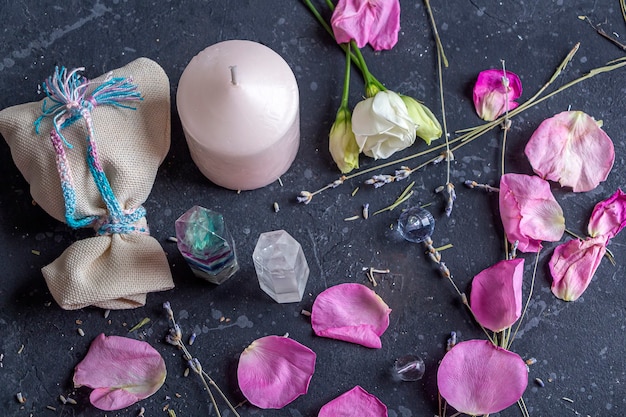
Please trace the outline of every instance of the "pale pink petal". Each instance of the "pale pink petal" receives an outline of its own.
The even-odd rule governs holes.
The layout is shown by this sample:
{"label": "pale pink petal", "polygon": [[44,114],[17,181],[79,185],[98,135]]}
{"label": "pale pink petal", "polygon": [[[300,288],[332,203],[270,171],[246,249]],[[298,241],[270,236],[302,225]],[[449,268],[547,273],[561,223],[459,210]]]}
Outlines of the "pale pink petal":
{"label": "pale pink petal", "polygon": [[613,142],[593,118],[581,111],[565,111],[543,121],[531,137],[526,146],[525,152],[533,168],[534,172],[545,179],[559,182],[563,186],[571,186],[574,192],[585,192],[596,188],[598,184],[606,179],[613,165],[615,156]]}
{"label": "pale pink petal", "polygon": [[476,320],[484,327],[495,332],[499,332],[513,325],[521,315],[522,303],[522,288],[524,264],[523,257],[510,260],[503,260],[476,275],[472,282],[470,298],[470,304]]}
{"label": "pale pink petal", "polygon": [[476,111],[479,117],[486,121],[493,121],[506,112],[515,109],[519,105],[515,100],[521,96],[522,90],[521,80],[516,74],[506,70],[506,77],[509,83],[508,94],[503,82],[504,70],[492,69],[483,71],[479,74],[473,90],[473,99]]}
{"label": "pale pink petal", "polygon": [[600,235],[594,238],[589,238],[583,241],[578,239],[569,241],[556,247],[552,256],[549,262],[549,266],[553,281],[551,289],[555,296],[565,301],[574,301],[579,298],[589,285],[606,251],[607,236]]}
{"label": "pale pink petal", "polygon": [[447,402],[459,412],[474,416],[479,415],[485,415],[498,412],[516,403],[521,397],[526,388],[528,381],[528,373],[526,364],[519,355],[501,348],[494,346],[491,342],[483,340],[471,340],[459,343],[446,353],[439,366],[437,377],[437,382],[440,394]]}
{"label": "pale pink petal", "polygon": [[310,349],[287,337],[277,336],[267,336],[258,339],[251,343],[242,353],[240,357],[237,372],[239,386],[243,394],[250,403],[260,408],[267,409],[279,409],[306,393],[315,368],[316,354]]}
{"label": "pale pink petal", "polygon": [[346,43],[354,39],[360,49],[368,43],[376,50],[390,49],[397,43],[400,24],[400,5],[398,0],[339,0],[331,18],[331,24],[337,43]]}
{"label": "pale pink petal", "polygon": [[501,219],[509,242],[513,243],[518,240],[518,249],[523,252],[537,252],[541,247],[541,241],[547,241],[554,242],[560,240],[565,230],[565,221],[562,210],[552,193],[548,182],[536,176],[509,173],[502,176],[500,183],[499,203]]}
{"label": "pale pink petal", "polygon": [[318,417],[388,417],[387,408],[378,398],[364,390],[363,388],[357,385],[349,391],[332,400],[323,406],[320,410]]}
{"label": "pale pink petal", "polygon": [[313,329],[316,335],[359,344],[372,348],[378,348],[382,346],[380,338],[389,325],[389,315],[391,310],[383,300],[373,291],[362,284],[350,283],[335,285],[319,294],[313,304],[311,319]]}
{"label": "pale pink petal", "polygon": [[93,341],[85,358],[76,366],[73,381],[75,387],[86,386],[94,389],[90,396],[91,404],[102,410],[108,411],[122,409],[155,393],[164,383],[166,375],[166,369],[164,361],[160,354],[146,342],[123,337],[100,334]]}
{"label": "pale pink petal", "polygon": [[594,237],[602,235],[606,236],[610,239],[616,236],[626,225],[626,195],[619,188],[611,197],[597,204],[594,208],[588,224],[588,232],[590,236]]}

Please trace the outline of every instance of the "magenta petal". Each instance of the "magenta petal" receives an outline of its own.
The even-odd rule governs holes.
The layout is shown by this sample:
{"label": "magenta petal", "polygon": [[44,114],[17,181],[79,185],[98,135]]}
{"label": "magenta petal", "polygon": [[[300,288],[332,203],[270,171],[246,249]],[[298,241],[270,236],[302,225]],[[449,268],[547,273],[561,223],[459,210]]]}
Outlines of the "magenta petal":
{"label": "magenta petal", "polygon": [[495,332],[499,332],[513,325],[521,315],[522,303],[522,289],[524,262],[523,257],[510,260],[503,260],[489,268],[482,271],[474,277],[471,288],[470,303],[473,313],[477,321],[484,327]]}
{"label": "magenta petal", "polygon": [[498,412],[510,406],[520,399],[528,384],[528,373],[526,364],[519,355],[504,349],[494,346],[491,342],[483,340],[471,340],[459,343],[446,353],[439,366],[437,377],[437,382],[441,396],[453,407],[458,411],[472,416],[489,414]]}
{"label": "magenta petal", "polygon": [[346,43],[354,39],[360,49],[368,43],[376,50],[389,50],[397,43],[400,24],[400,5],[398,0],[339,0],[331,18],[331,24],[337,43]]}
{"label": "magenta petal", "polygon": [[166,369],[164,361],[160,354],[146,342],[123,337],[100,334],[93,341],[85,358],[76,366],[73,380],[75,387],[86,386],[94,389],[90,396],[91,404],[102,410],[108,411],[122,409],[155,393],[164,383],[166,375]]}
{"label": "magenta petal", "polygon": [[613,143],[609,137],[592,117],[580,111],[565,111],[543,121],[531,137],[526,146],[525,151],[535,173],[548,180],[557,181],[563,186],[571,186],[574,192],[583,192],[592,190],[602,181],[606,180],[613,165],[615,156]]}
{"label": "magenta petal", "polygon": [[501,219],[509,242],[513,243],[518,240],[518,249],[523,252],[537,252],[541,247],[541,241],[547,241],[554,242],[560,240],[565,230],[565,221],[562,210],[551,192],[548,182],[536,176],[509,173],[502,176],[500,183],[499,203]]}
{"label": "magenta petal", "polygon": [[240,356],[237,372],[239,386],[243,394],[251,404],[264,409],[279,409],[306,393],[315,368],[316,354],[310,349],[287,337],[277,336],[267,336],[258,339],[251,343]]}
{"label": "magenta petal", "polygon": [[588,224],[588,232],[590,236],[594,237],[602,235],[606,236],[610,239],[616,236],[626,225],[626,195],[619,188],[611,197],[597,204],[594,208]]}
{"label": "magenta petal", "polygon": [[521,81],[517,75],[507,70],[506,75],[509,84],[508,89],[508,94],[503,82],[503,70],[492,69],[483,71],[479,74],[473,90],[473,99],[476,111],[479,117],[486,121],[493,121],[506,112],[515,109],[519,105],[515,100],[521,96],[522,90]]}
{"label": "magenta petal", "polygon": [[377,397],[369,393],[359,386],[355,387],[324,405],[320,410],[318,417],[388,417],[387,408]]}
{"label": "magenta petal", "polygon": [[361,284],[347,283],[334,286],[319,294],[313,304],[311,319],[313,329],[316,335],[359,344],[372,348],[378,348],[382,346],[379,336],[383,334],[389,324],[389,315],[391,310],[381,298],[374,291]]}
{"label": "magenta petal", "polygon": [[607,236],[601,235],[595,238],[589,238],[583,241],[578,239],[569,241],[556,247],[552,256],[549,262],[549,266],[553,281],[551,289],[555,296],[565,301],[574,301],[579,298],[589,285],[606,251]]}

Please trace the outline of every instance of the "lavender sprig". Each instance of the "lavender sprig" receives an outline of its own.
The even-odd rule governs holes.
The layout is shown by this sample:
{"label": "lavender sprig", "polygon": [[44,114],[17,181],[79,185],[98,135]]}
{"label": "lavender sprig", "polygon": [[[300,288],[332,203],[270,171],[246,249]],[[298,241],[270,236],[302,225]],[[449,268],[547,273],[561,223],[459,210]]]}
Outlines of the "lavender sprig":
{"label": "lavender sprig", "polygon": [[172,326],[169,331],[165,339],[167,343],[176,346],[183,351],[183,358],[188,364],[190,369],[192,369],[200,378],[209,395],[211,401],[218,417],[222,417],[216,402],[215,398],[211,390],[211,386],[216,389],[219,394],[236,417],[240,417],[240,416],[222,391],[212,378],[203,370],[199,360],[193,357],[183,342],[181,327],[176,323],[171,305],[169,301],[163,302],[163,308],[165,309],[168,319]]}

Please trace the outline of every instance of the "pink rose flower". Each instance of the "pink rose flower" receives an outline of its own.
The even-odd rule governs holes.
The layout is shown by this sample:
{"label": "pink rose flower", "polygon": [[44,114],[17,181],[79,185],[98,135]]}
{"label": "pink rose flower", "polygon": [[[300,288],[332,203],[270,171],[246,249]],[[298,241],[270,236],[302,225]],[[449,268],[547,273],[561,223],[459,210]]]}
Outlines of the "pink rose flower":
{"label": "pink rose flower", "polygon": [[400,24],[400,7],[399,0],[339,0],[331,18],[331,24],[337,43],[347,43],[354,39],[360,49],[368,43],[376,50],[390,50],[397,43]]}

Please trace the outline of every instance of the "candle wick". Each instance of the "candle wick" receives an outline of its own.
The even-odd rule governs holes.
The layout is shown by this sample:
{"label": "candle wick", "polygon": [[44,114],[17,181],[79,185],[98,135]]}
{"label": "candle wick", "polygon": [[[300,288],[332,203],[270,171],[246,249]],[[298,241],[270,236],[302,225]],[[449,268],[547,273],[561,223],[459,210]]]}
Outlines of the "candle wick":
{"label": "candle wick", "polygon": [[236,72],[237,67],[236,65],[234,66],[230,66],[231,78],[231,82],[233,85],[237,85],[237,70]]}

